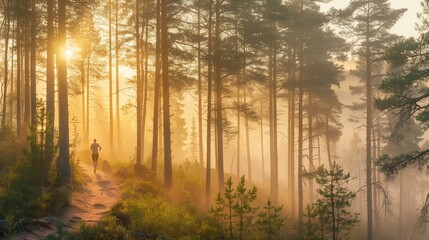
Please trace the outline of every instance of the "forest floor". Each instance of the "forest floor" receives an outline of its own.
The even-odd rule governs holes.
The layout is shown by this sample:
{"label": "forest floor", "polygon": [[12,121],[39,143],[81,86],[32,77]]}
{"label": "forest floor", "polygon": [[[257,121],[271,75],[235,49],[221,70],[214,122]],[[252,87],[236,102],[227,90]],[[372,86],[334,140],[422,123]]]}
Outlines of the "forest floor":
{"label": "forest floor", "polygon": [[79,156],[81,160],[78,166],[82,168],[84,184],[73,189],[71,199],[70,205],[60,216],[51,216],[35,220],[35,224],[33,224],[22,232],[13,236],[12,239],[28,240],[41,239],[57,232],[55,222],[62,222],[65,231],[71,231],[77,227],[82,221],[86,224],[94,224],[109,213],[113,205],[119,201],[121,193],[121,188],[114,174],[110,171],[102,172],[102,160],[100,158],[96,173],[94,173],[92,164],[89,153],[88,156]]}

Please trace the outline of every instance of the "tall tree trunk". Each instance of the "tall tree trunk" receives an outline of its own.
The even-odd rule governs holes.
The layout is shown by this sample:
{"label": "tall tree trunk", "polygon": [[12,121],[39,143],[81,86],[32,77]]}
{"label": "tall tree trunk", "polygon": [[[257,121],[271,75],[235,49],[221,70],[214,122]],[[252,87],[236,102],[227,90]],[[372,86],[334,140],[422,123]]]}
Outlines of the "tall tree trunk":
{"label": "tall tree trunk", "polygon": [[36,126],[37,122],[37,109],[36,88],[37,90],[36,81],[36,61],[37,39],[37,17],[36,0],[31,0],[31,60],[30,58],[31,64],[30,62],[31,68],[31,124],[33,127]]}
{"label": "tall tree trunk", "polygon": [[17,131],[17,137],[18,139],[22,139],[22,135],[21,128],[22,130],[21,109],[21,87],[22,77],[21,79],[22,73],[22,40],[22,23],[20,19],[18,19],[17,22],[17,33],[16,48],[17,54],[16,83],[16,117],[17,123],[16,121]]}
{"label": "tall tree trunk", "polygon": [[[198,38],[198,49],[197,51],[198,65],[197,69],[198,73],[198,107],[198,133],[199,155],[199,160],[201,168],[203,169],[204,165],[203,143],[203,123],[202,102],[202,62],[201,55],[202,51],[201,46],[201,38]],[[197,21],[197,32],[198,36],[201,36],[201,8],[200,4],[198,4]]]}
{"label": "tall tree trunk", "polygon": [[[113,69],[112,56],[112,1],[110,0],[108,2],[108,19],[109,17],[108,24],[109,35],[108,38],[108,44],[109,50],[108,48],[109,80],[109,140],[110,150],[109,148],[110,153],[111,153],[115,152],[113,142],[114,135],[113,130],[114,130],[113,117],[113,78],[112,73]],[[140,76],[137,76],[137,80],[141,81]],[[141,120],[141,118],[138,118],[139,123]],[[136,38],[138,42],[140,38]],[[137,15],[137,18],[139,18],[139,15]],[[137,56],[140,57],[140,54]],[[139,60],[136,62],[139,63]],[[141,108],[141,104],[140,102],[140,106]],[[135,24],[138,25],[140,24]],[[141,97],[140,100],[141,102]],[[137,146],[140,147],[142,146]]]}
{"label": "tall tree trunk", "polygon": [[[378,198],[377,183],[378,185],[377,178],[377,173],[375,169],[375,162],[372,162],[372,167],[374,170],[372,171],[373,185],[372,190],[373,188],[373,213],[375,213],[374,224],[374,235],[377,236],[379,224],[379,219],[378,212],[379,214],[378,203]],[[372,159],[376,159],[377,158],[377,154],[376,141],[377,143],[376,134],[376,130],[377,126],[373,124],[372,129]]]}
{"label": "tall tree trunk", "polygon": [[276,94],[275,71],[275,56],[276,52],[272,47],[269,56],[269,102],[270,108],[269,106],[270,124],[270,177],[271,179],[270,184],[270,197],[274,205],[277,205],[278,199],[278,177],[277,146],[277,133],[276,120],[277,116],[276,109]]}
{"label": "tall tree trunk", "polygon": [[[55,17],[54,12],[54,0],[48,0],[47,3],[48,17],[47,22],[48,26],[47,33],[46,66],[46,112],[49,123],[46,130],[46,156],[51,157],[54,151],[54,144],[55,124],[54,126],[55,118],[55,64],[54,60],[55,56],[55,30],[54,21]],[[81,108],[84,108],[83,104]]]}
{"label": "tall tree trunk", "polygon": [[169,91],[170,87],[169,76],[169,69],[168,56],[169,52],[168,31],[167,0],[162,0],[161,11],[161,35],[162,64],[162,69],[163,91],[163,115],[164,137],[164,183],[166,189],[171,189],[172,185],[172,164],[171,141],[170,116],[170,95]]}
{"label": "tall tree trunk", "polygon": [[[81,59],[80,60],[80,71],[81,77],[80,81],[81,93],[82,94],[81,99],[81,103],[82,107],[81,111],[82,117],[82,124],[83,134],[86,135],[84,134],[88,131],[88,127],[86,124],[86,112],[85,105],[86,95],[87,93],[85,91],[87,78],[86,63],[87,58],[85,55],[87,54],[85,53],[82,47],[82,52],[80,55]],[[80,32],[85,32],[86,31],[85,27],[86,27],[84,23],[83,24],[82,22]],[[84,146],[88,146],[88,142],[84,141]],[[88,50],[89,52],[89,47]]]}
{"label": "tall tree trunk", "polygon": [[399,174],[399,180],[400,184],[399,189],[399,224],[398,229],[399,239],[403,239],[403,223],[402,219],[403,215],[403,203],[404,201],[403,196],[404,192],[403,191],[404,187],[403,178],[403,171],[400,171]]}
{"label": "tall tree trunk", "polygon": [[328,105],[326,109],[327,111],[325,115],[325,125],[326,143],[327,152],[328,162],[331,170],[333,166],[333,165],[331,152],[329,127],[329,113],[328,111],[330,108]]}
{"label": "tall tree trunk", "polygon": [[151,164],[152,180],[155,181],[157,177],[157,171],[158,149],[158,139],[159,117],[159,105],[160,93],[161,63],[160,57],[161,49],[161,20],[160,11],[161,9],[160,4],[161,6],[160,0],[157,0],[157,14],[156,33],[155,66],[155,73],[154,96],[153,122],[152,151],[152,160]]}
{"label": "tall tree trunk", "polygon": [[[298,233],[299,237],[302,237],[303,231],[303,224],[302,226],[303,220],[303,175],[302,177],[303,169],[303,146],[304,142],[303,133],[304,129],[303,120],[303,108],[304,86],[303,88],[304,82],[303,72],[304,62],[304,57],[303,53],[304,49],[303,37],[304,33],[300,30],[298,54],[299,70],[298,105]],[[301,1],[301,12],[303,7]]]}
{"label": "tall tree trunk", "polygon": [[[311,93],[309,91],[308,96],[308,126],[309,156],[309,171],[312,172],[314,171],[313,146],[313,121],[312,104],[313,98]],[[314,192],[313,185],[313,179],[309,179],[309,203],[313,202],[313,190]]]}
{"label": "tall tree trunk", "polygon": [[[8,120],[10,125],[12,125],[14,121],[14,109],[15,99],[11,96],[14,96],[15,91],[14,86],[15,88],[15,75],[14,77],[15,69],[15,56],[16,52],[13,50],[11,52],[11,58],[10,63],[11,61],[10,76],[10,96],[9,100],[10,108],[9,120]],[[12,49],[17,49],[16,48],[16,32],[17,30],[15,21],[11,18],[12,24],[12,41],[11,43]]]}
{"label": "tall tree trunk", "polygon": [[[142,53],[142,72],[143,70],[142,78],[144,75],[144,93],[143,104],[142,123],[142,137],[143,145],[142,154],[142,158],[144,158],[145,143],[145,139],[147,114],[147,108],[148,92],[149,94],[148,87],[148,21],[146,18],[145,27],[145,32],[144,47],[145,51],[144,52],[144,56]],[[146,8],[146,13],[147,11],[147,4],[145,4]]]}
{"label": "tall tree trunk", "polygon": [[[376,145],[376,152],[374,160],[380,158],[381,154],[381,137],[382,139],[380,120],[380,112],[377,111],[376,114],[376,134]],[[376,177],[375,181],[379,184],[381,185],[380,172],[381,171],[378,171],[374,161],[374,170],[376,173]],[[377,196],[377,203],[376,201],[377,206],[381,206],[381,191],[375,191],[375,192]],[[381,222],[379,217],[376,222],[376,225],[377,229],[380,229]]]}
{"label": "tall tree trunk", "polygon": [[264,145],[264,139],[263,134],[264,136],[263,119],[263,98],[261,98],[260,109],[260,134],[261,152],[261,156],[262,174],[262,182],[264,185],[265,181],[265,162]]}
{"label": "tall tree trunk", "polygon": [[[218,181],[219,189],[222,193],[224,189],[224,182],[223,145],[223,121],[222,98],[222,84],[220,64],[220,58],[219,54],[215,54],[215,59],[214,67],[215,73],[215,83],[216,105],[216,123],[217,143],[218,147],[217,152],[217,159]],[[215,26],[214,49],[215,53],[220,51],[220,16],[221,18],[220,12],[221,0],[216,0],[215,7]]]}
{"label": "tall tree trunk", "polygon": [[59,117],[59,155],[57,161],[57,174],[60,181],[67,183],[71,183],[71,172],[69,156],[69,127],[68,98],[67,71],[66,56],[62,50],[66,49],[66,0],[58,0],[58,37],[57,60],[58,82]]}
{"label": "tall tree trunk", "polygon": [[[237,134],[236,132],[237,140],[237,148],[236,152],[237,156],[237,176],[241,176],[240,170],[241,160],[241,116],[240,112],[241,110],[239,106],[240,106],[240,98],[241,98],[240,94],[240,90],[243,86],[241,82],[243,81],[242,76],[244,76],[245,75],[240,72],[236,74],[237,96]],[[236,52],[239,52],[238,45],[239,45],[238,40],[238,29],[239,29],[237,17],[237,13],[235,13],[234,16],[235,28],[234,32],[235,36],[235,40],[234,47]]]}
{"label": "tall tree trunk", "polygon": [[207,122],[206,129],[207,127],[206,136],[206,146],[207,150],[206,155],[206,184],[205,205],[206,209],[210,209],[210,197],[211,175],[211,136],[212,102],[212,10],[213,0],[209,0],[209,5],[208,28],[208,44],[207,55],[208,55],[207,68],[208,73],[207,78]]}
{"label": "tall tree trunk", "polygon": [[[122,142],[120,126],[121,122],[120,121],[120,99],[119,68],[119,2],[120,1],[116,0],[115,9],[115,65],[116,69],[115,73],[116,91],[116,140],[117,138],[116,147],[117,153],[121,153],[121,146]],[[143,143],[144,141],[144,137],[142,137]],[[143,130],[144,132],[144,126],[143,128],[142,126]],[[143,106],[144,108],[145,110],[145,106]],[[144,154],[142,154],[143,158]]]}
{"label": "tall tree trunk", "polygon": [[[371,150],[372,142],[371,144],[372,136],[371,132],[372,130],[372,90],[371,67],[371,61],[370,44],[369,37],[367,34],[365,55],[366,65],[366,104],[367,102],[366,109],[367,116],[366,123],[366,159],[367,195],[367,239],[372,240],[373,232],[373,217],[372,194],[372,161]],[[367,26],[367,32],[369,32],[369,26]]]}
{"label": "tall tree trunk", "polygon": [[[247,160],[248,168],[248,176],[247,178],[250,184],[253,180],[252,177],[252,167],[250,147],[250,143],[249,130],[250,132],[249,125],[249,121],[247,115],[245,118],[245,125],[246,143]],[[247,103],[247,94],[245,89],[244,92],[244,103]],[[244,75],[245,77],[245,74]]]}
{"label": "tall tree trunk", "polygon": [[288,179],[290,202],[290,208],[291,219],[295,219],[296,208],[295,197],[295,88],[293,87],[296,76],[296,68],[295,64],[296,52],[294,48],[290,58],[293,59],[290,77],[290,81],[294,83],[288,88]]}
{"label": "tall tree trunk", "polygon": [[24,106],[24,138],[26,138],[28,134],[28,130],[31,118],[31,102],[30,79],[30,47],[31,41],[30,43],[31,38],[30,31],[30,19],[29,15],[30,15],[29,9],[28,2],[24,4],[26,15],[24,18],[24,75],[24,101],[25,99]]}
{"label": "tall tree trunk", "polygon": [[140,59],[140,54],[141,56],[140,49],[140,0],[136,0],[135,18],[136,24],[135,28],[136,52],[136,70],[137,92],[137,122],[137,160],[135,168],[137,171],[140,169],[142,161],[142,142],[141,129],[142,125],[141,124],[142,110],[141,106],[142,102],[142,90],[141,73],[140,66],[141,68]]}
{"label": "tall tree trunk", "polygon": [[[9,73],[8,68],[9,63],[8,62],[9,55],[8,51],[9,45],[10,22],[10,0],[7,0],[6,3],[4,15],[5,20],[5,26],[4,35],[5,41],[4,62],[4,73],[3,94],[3,112],[1,121],[1,125],[3,129],[6,127],[7,109],[7,97],[8,77]],[[12,64],[13,66],[13,61]]]}
{"label": "tall tree trunk", "polygon": [[[236,172],[237,170],[237,176],[241,176],[240,170],[241,158],[240,159],[241,151],[241,128],[241,121],[240,116],[241,118],[240,109],[238,106],[237,111],[237,148],[236,152],[237,156],[237,166]],[[237,103],[239,106],[240,102],[240,87],[239,78],[237,78]]]}
{"label": "tall tree trunk", "polygon": [[[86,108],[85,106],[86,112],[86,124],[87,128],[85,133],[85,139],[86,143],[85,146],[87,146],[89,142],[89,120],[90,114],[89,107],[90,97],[89,99],[90,87],[90,75],[91,57],[91,51],[88,52],[87,61],[87,65],[86,69],[87,71],[87,75],[86,80],[87,78],[86,85]],[[91,43],[90,45],[90,40],[88,40],[88,49],[90,49]]]}

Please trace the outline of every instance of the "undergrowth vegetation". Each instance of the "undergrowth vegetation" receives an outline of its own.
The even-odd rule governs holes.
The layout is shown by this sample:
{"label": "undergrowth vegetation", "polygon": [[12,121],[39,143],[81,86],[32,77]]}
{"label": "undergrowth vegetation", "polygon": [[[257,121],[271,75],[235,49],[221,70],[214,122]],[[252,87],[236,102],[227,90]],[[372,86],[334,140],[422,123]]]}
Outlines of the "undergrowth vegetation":
{"label": "undergrowth vegetation", "polygon": [[[71,186],[65,186],[56,182],[56,176],[53,161],[54,156],[48,156],[40,154],[42,149],[42,144],[33,141],[31,137],[25,141],[17,139],[15,132],[6,128],[0,131],[0,170],[1,174],[0,181],[0,220],[8,221],[8,231],[11,231],[16,222],[50,215],[57,214],[69,204],[69,199],[71,192]],[[80,175],[79,171],[73,171],[76,177]],[[4,229],[0,229],[0,237],[2,233]],[[76,184],[81,181],[75,181]]]}
{"label": "undergrowth vegetation", "polygon": [[154,182],[144,179],[127,176],[123,181],[124,190],[121,201],[112,208],[111,215],[95,225],[80,225],[77,231],[70,234],[67,239],[104,239],[105,235],[112,239],[178,239],[182,240],[207,239],[283,239],[284,235],[286,217],[283,212],[282,206],[274,206],[269,199],[262,206],[257,200],[257,190],[255,186],[247,187],[244,175],[235,187],[230,177],[225,184],[225,193],[219,193],[212,203],[212,207],[210,211],[202,207],[204,189],[201,178],[201,166],[197,163],[185,162],[179,166],[175,166],[175,189],[165,193],[161,183]]}

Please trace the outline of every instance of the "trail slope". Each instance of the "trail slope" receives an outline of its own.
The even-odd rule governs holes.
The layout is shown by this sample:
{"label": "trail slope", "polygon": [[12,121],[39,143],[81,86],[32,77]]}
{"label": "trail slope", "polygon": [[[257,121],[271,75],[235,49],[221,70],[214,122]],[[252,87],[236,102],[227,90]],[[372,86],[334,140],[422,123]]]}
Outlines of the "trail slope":
{"label": "trail slope", "polygon": [[[71,202],[70,206],[59,216],[55,216],[47,217],[35,220],[35,223],[26,228],[26,230],[14,236],[12,239],[30,240],[41,239],[51,234],[56,232],[55,222],[59,221],[63,223],[65,230],[70,231],[77,227],[80,222],[91,224],[98,222],[101,218],[109,213],[112,206],[119,201],[121,188],[113,173],[102,172],[99,167],[96,173],[94,173],[92,164],[88,163],[88,159],[84,159],[85,161],[78,166],[82,168],[85,185],[77,187],[72,191]],[[99,159],[101,164],[102,159]]]}

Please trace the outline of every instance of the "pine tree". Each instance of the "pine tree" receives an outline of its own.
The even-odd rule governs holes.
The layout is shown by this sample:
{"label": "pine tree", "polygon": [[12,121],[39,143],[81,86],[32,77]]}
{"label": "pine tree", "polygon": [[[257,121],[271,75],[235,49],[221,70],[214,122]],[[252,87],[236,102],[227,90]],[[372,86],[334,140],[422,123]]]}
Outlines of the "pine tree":
{"label": "pine tree", "polygon": [[[429,119],[429,114],[427,102],[429,98],[427,83],[427,79],[429,72],[427,68],[429,51],[428,53],[429,40],[428,36],[429,30],[427,23],[429,18],[429,3],[426,1],[422,1],[421,5],[424,10],[418,15],[422,24],[418,28],[421,34],[418,39],[411,38],[398,41],[398,42],[386,51],[385,58],[396,70],[391,72],[378,87],[385,95],[376,99],[375,103],[378,108],[384,111],[393,111],[397,117],[397,123],[392,132],[393,137],[400,131],[400,127],[410,119],[414,117],[423,126],[427,126]],[[397,155],[391,155],[385,154],[378,160],[377,164],[382,172],[389,177],[393,177],[402,169],[410,165],[415,164],[420,167],[426,165],[429,160],[429,149],[415,150]]]}
{"label": "pine tree", "polygon": [[386,47],[396,37],[388,32],[388,31],[404,13],[404,9],[395,10],[391,8],[388,0],[377,0],[373,1],[363,0],[352,0],[345,9],[335,12],[335,14],[340,22],[340,26],[344,26],[343,33],[355,42],[358,46],[357,51],[358,55],[362,57],[364,65],[362,78],[365,84],[366,112],[366,174],[367,180],[366,184],[367,188],[367,208],[368,240],[373,239],[373,190],[372,168],[373,160],[372,154],[373,106],[373,96],[374,64],[378,63],[381,58],[380,54]]}
{"label": "pine tree", "polygon": [[332,168],[328,170],[321,166],[314,172],[308,175],[314,175],[316,182],[321,186],[317,190],[318,195],[317,200],[306,208],[306,216],[308,220],[305,224],[307,229],[306,236],[309,239],[324,239],[328,238],[333,240],[345,238],[349,235],[354,225],[359,222],[358,213],[354,213],[349,211],[352,202],[357,195],[346,187],[352,179],[349,173],[344,173],[344,170],[339,165],[334,162]]}
{"label": "pine tree", "polygon": [[273,205],[270,199],[268,199],[264,207],[264,211],[260,212],[258,215],[259,219],[256,222],[257,224],[264,234],[263,236],[264,238],[269,240],[278,239],[280,238],[279,233],[279,232],[284,225],[287,218],[282,215],[282,212],[283,206],[279,206],[277,207]]}
{"label": "pine tree", "polygon": [[251,228],[257,207],[253,207],[253,203],[257,197],[257,188],[254,186],[248,189],[245,185],[246,184],[244,175],[242,176],[239,183],[237,184],[236,188],[233,187],[233,183],[231,177],[226,181],[223,193],[219,192],[215,200],[215,206],[211,206],[211,212],[220,225],[226,230],[225,235],[230,239],[248,239],[251,235]]}

